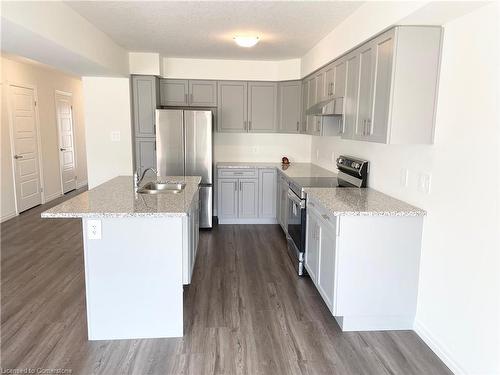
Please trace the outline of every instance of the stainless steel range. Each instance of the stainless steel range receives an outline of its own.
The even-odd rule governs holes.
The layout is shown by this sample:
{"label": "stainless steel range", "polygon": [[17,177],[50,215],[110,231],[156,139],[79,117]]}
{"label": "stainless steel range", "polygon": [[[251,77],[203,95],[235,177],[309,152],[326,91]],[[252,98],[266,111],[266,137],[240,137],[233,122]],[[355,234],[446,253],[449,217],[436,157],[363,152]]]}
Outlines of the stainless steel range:
{"label": "stainless steel range", "polygon": [[318,187],[322,188],[337,187],[350,187],[363,188],[367,186],[368,173],[369,165],[368,161],[348,156],[339,156],[336,162],[338,173],[337,177],[302,177],[294,178],[289,182],[288,199],[287,237],[289,254],[297,269],[299,275],[303,275],[305,271],[303,264],[305,257],[306,219],[307,194],[303,190],[308,187]]}

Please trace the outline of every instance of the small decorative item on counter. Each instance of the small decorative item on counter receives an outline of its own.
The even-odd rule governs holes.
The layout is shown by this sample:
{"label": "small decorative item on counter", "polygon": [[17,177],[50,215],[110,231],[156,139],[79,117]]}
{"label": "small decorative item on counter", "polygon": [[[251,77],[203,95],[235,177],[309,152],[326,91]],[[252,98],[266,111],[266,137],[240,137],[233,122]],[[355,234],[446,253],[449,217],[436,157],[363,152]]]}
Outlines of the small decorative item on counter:
{"label": "small decorative item on counter", "polygon": [[289,165],[290,163],[289,159],[285,156],[285,157],[282,158],[282,164],[285,165]]}

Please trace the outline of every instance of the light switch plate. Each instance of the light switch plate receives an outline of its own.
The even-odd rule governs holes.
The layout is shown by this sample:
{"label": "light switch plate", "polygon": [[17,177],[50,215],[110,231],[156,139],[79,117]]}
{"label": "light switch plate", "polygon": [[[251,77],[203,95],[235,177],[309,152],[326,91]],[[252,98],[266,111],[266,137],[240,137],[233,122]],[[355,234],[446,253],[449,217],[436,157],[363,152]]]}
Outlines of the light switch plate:
{"label": "light switch plate", "polygon": [[102,220],[97,220],[93,219],[87,221],[87,238],[90,240],[98,240],[102,238],[101,221]]}
{"label": "light switch plate", "polygon": [[431,184],[431,174],[429,173],[421,173],[419,174],[418,183],[418,190],[426,194],[430,194]]}
{"label": "light switch plate", "polygon": [[408,169],[404,168],[402,170],[401,168],[400,181],[400,185],[403,187],[407,187],[408,185],[408,177],[409,173]]}
{"label": "light switch plate", "polygon": [[119,142],[121,139],[121,132],[119,131],[112,131],[110,134],[111,141],[114,142]]}
{"label": "light switch plate", "polygon": [[256,154],[259,152],[259,146],[254,146],[252,147],[252,151],[255,155]]}

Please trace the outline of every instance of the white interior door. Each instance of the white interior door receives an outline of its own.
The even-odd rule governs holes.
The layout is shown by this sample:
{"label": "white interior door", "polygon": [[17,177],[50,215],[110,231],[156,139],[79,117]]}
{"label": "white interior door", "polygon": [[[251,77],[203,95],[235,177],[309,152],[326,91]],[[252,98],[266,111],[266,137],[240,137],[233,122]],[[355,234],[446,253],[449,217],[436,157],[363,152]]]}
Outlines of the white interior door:
{"label": "white interior door", "polygon": [[35,104],[35,93],[33,88],[10,85],[11,101],[12,131],[12,140],[14,163],[17,202],[18,212],[24,211],[37,205],[42,203],[41,186],[41,177],[39,161],[38,139],[37,132]]}
{"label": "white interior door", "polygon": [[74,146],[73,119],[72,104],[72,98],[71,94],[59,93],[58,91],[55,96],[57,121],[59,138],[59,149],[60,169],[63,194],[75,189],[76,189],[76,168]]}

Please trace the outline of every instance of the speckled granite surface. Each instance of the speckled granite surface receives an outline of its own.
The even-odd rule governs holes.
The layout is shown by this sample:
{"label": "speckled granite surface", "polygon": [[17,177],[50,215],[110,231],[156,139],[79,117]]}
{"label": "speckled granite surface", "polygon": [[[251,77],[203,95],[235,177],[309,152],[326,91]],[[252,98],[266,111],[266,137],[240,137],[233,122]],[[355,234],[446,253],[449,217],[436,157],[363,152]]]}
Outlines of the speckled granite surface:
{"label": "speckled granite surface", "polygon": [[291,178],[296,177],[336,177],[335,173],[311,163],[292,163],[288,166],[284,166],[280,163],[251,162],[250,162],[217,162],[217,168],[277,168],[279,172],[283,173],[286,176]]}
{"label": "speckled granite surface", "polygon": [[335,216],[422,216],[426,215],[426,211],[384,194],[373,189],[367,188],[306,188],[305,191],[309,200],[318,203]]}
{"label": "speckled granite surface", "polygon": [[132,176],[120,176],[111,180],[62,203],[42,213],[42,218],[80,218],[141,217],[165,217],[186,216],[197,192],[201,177],[195,176],[168,176],[156,178],[146,178],[140,185],[152,180],[173,181],[182,181],[186,183],[184,190],[178,194],[164,193],[152,195],[144,194],[135,194]]}

